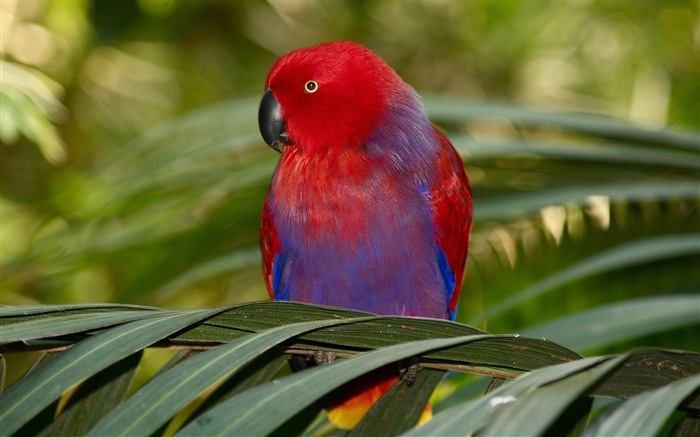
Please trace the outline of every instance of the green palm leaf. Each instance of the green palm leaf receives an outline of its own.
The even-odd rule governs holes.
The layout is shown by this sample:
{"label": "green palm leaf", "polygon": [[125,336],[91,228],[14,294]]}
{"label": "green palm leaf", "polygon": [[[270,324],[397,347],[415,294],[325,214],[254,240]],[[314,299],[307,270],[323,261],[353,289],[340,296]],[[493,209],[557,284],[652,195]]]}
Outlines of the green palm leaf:
{"label": "green palm leaf", "polygon": [[367,318],[329,320],[287,325],[263,331],[255,335],[249,335],[223,346],[198,354],[152,380],[119,408],[115,410],[90,431],[88,435],[98,436],[107,435],[150,435],[191,401],[219,381],[242,368],[271,348],[290,338],[312,330],[343,323],[351,323],[363,320]]}
{"label": "green palm leaf", "polygon": [[45,407],[58,398],[69,388],[89,376],[159,340],[196,322],[214,315],[222,310],[217,309],[180,312],[176,311],[164,312],[161,316],[131,322],[85,340],[32,372],[30,378],[24,378],[11,386],[1,394],[3,408],[0,414],[0,435],[10,435]]}

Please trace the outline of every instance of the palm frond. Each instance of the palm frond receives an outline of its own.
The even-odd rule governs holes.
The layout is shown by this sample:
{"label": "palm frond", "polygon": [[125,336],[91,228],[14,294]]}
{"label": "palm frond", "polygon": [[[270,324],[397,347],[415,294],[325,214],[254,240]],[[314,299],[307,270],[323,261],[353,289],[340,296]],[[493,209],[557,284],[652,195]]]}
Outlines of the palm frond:
{"label": "palm frond", "polygon": [[[87,305],[4,308],[0,311],[1,331],[14,334],[0,349],[4,352],[43,349],[58,351],[53,359],[47,360],[2,392],[1,435],[10,435],[37,418],[64,395],[69,401],[45,426],[53,430],[80,430],[88,435],[159,435],[172,418],[194,402],[206,407],[178,427],[181,435],[263,435],[294,423],[295,415],[310,408],[320,408],[325,397],[348,382],[378,368],[418,356],[423,368],[415,385],[407,386],[404,380],[378,403],[357,433],[406,433],[410,435],[448,435],[480,431],[504,434],[523,432],[540,433],[558,423],[565,414],[590,414],[589,396],[619,397],[647,409],[662,396],[673,395],[674,402],[645,424],[644,430],[657,430],[676,409],[700,409],[700,399],[687,396],[697,387],[700,370],[700,355],[691,352],[642,350],[614,357],[585,358],[548,340],[509,335],[493,335],[456,323],[430,319],[375,316],[341,309],[280,302],[264,302],[217,309],[176,311],[134,306]],[[431,422],[418,428],[406,420],[406,413],[414,418],[447,369],[514,380],[474,400],[467,400],[437,414]],[[148,382],[122,401],[141,351],[150,346],[171,346],[205,351],[176,357]],[[284,377],[274,371],[285,354],[310,354],[317,350],[332,350],[344,359]],[[606,422],[599,415],[591,430],[631,429],[620,423],[623,407],[614,405]],[[215,388],[228,386],[233,377],[242,387],[223,399]],[[97,399],[105,404],[97,413],[86,409],[85,399]],[[405,410],[404,414],[384,414],[399,402]],[[36,323],[41,321],[47,332],[42,338],[35,331]],[[249,372],[248,367],[266,368],[269,362],[272,372]],[[99,324],[91,323],[93,316],[114,316]],[[540,405],[548,405],[547,414],[535,414]],[[216,396],[218,401],[200,403],[209,396]],[[71,396],[70,387],[80,384]]]}

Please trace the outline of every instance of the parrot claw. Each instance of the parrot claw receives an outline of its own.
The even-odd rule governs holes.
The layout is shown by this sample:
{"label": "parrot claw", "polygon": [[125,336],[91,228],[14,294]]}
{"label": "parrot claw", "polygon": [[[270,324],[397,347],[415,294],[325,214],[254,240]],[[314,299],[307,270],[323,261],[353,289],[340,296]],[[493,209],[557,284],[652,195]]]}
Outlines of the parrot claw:
{"label": "parrot claw", "polygon": [[329,351],[322,351],[318,350],[320,351],[315,351],[314,356],[314,362],[318,365],[325,364],[329,364],[335,361],[336,357],[335,352]]}
{"label": "parrot claw", "polygon": [[405,380],[409,387],[415,380],[419,369],[419,365],[420,359],[417,357],[412,357],[405,360],[406,367],[402,367],[400,370],[400,374],[403,380]]}

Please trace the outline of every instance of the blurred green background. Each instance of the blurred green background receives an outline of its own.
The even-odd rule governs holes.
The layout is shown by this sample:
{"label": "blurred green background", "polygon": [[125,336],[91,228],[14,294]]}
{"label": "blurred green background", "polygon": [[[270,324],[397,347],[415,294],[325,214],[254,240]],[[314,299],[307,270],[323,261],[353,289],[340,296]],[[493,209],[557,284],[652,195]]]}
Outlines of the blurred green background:
{"label": "blurred green background", "polygon": [[[431,117],[449,133],[465,160],[475,194],[476,222],[458,320],[500,332],[512,332],[616,302],[678,294],[697,296],[700,280],[698,189],[700,110],[700,36],[698,1],[184,1],[170,0],[2,1],[0,190],[2,262],[2,305],[119,302],[178,308],[227,305],[266,298],[257,247],[259,215],[277,155],[264,145],[256,130],[257,107],[268,69],[279,56],[296,48],[330,40],[351,39],[373,49],[423,95]],[[642,339],[635,343],[697,349],[694,320]],[[628,244],[626,261],[617,265],[601,255]],[[512,308],[480,316],[512,296],[525,296]],[[543,279],[558,275],[563,279],[535,297]],[[575,268],[598,258],[588,274]]]}

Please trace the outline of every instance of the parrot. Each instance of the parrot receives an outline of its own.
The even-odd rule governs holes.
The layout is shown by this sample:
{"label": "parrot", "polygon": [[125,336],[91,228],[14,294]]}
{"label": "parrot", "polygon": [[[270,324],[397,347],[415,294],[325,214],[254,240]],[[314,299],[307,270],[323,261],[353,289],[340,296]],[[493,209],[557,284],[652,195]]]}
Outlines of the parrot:
{"label": "parrot", "polygon": [[[351,41],[333,41],[295,50],[277,59],[268,74],[258,116],[259,128],[264,141],[281,155],[274,172],[262,212],[260,241],[265,284],[272,300],[301,302],[359,310],[381,315],[415,316],[454,320],[466,265],[472,221],[472,198],[468,178],[460,156],[448,138],[430,123],[419,94],[370,49]],[[399,380],[397,372],[379,371],[348,388],[348,393],[336,400],[328,411],[329,420],[340,428],[352,429],[375,402]],[[421,421],[431,417],[428,405]]]}

